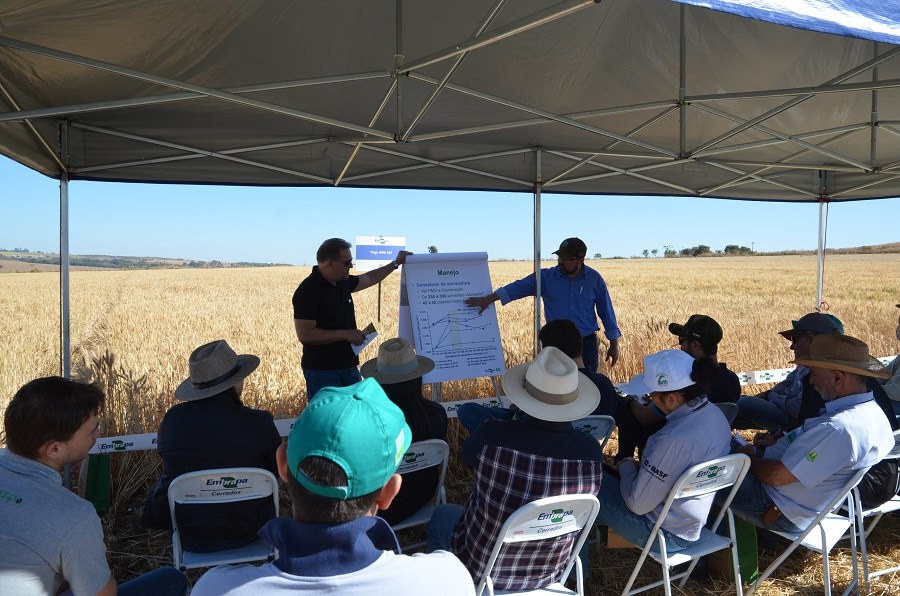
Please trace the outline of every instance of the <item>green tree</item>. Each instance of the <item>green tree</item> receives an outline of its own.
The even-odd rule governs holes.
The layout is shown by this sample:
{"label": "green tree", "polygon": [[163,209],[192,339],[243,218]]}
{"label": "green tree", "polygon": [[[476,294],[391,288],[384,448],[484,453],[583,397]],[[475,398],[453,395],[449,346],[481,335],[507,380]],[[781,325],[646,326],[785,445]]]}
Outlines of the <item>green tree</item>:
{"label": "green tree", "polygon": [[428,247],[428,252],[432,254],[437,253],[439,252],[437,247],[433,245],[432,245]]}
{"label": "green tree", "polygon": [[596,252],[598,253],[595,253],[593,258],[596,259],[601,259],[602,257],[601,253],[600,252]]}
{"label": "green tree", "polygon": [[649,250],[647,249],[643,249],[642,254],[642,255],[644,258],[648,258],[649,256]]}
{"label": "green tree", "polygon": [[652,255],[654,258],[658,256],[658,249],[655,249],[655,248],[650,251]]}

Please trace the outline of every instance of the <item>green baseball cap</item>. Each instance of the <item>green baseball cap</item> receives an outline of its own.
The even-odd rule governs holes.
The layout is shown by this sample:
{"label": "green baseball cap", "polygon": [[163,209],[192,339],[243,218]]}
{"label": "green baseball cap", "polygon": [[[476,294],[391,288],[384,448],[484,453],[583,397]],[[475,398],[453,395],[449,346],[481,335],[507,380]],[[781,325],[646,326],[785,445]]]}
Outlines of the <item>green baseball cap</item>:
{"label": "green baseball cap", "polygon": [[[342,500],[354,499],[371,493],[382,488],[396,471],[411,442],[412,434],[402,411],[388,398],[379,384],[371,378],[346,387],[326,387],[320,390],[300,414],[288,438],[287,457],[291,472],[302,486],[317,495]],[[333,462],[343,470],[347,477],[347,486],[321,486],[305,475],[297,466],[309,456],[318,456]]]}

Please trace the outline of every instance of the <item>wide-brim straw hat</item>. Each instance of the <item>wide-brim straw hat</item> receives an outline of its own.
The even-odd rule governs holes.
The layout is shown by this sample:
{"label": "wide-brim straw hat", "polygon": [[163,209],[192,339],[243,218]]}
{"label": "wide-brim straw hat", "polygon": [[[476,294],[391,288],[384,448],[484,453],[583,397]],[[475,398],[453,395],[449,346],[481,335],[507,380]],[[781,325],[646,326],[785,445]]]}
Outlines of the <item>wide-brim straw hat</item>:
{"label": "wide-brim straw hat", "polygon": [[844,371],[871,377],[886,379],[890,377],[890,370],[875,358],[870,356],[867,344],[853,337],[844,335],[822,335],[814,336],[810,345],[810,351],[807,357],[792,361],[799,365]]}
{"label": "wide-brim straw hat", "polygon": [[392,338],[381,344],[379,348],[377,358],[365,362],[360,369],[361,376],[365,378],[374,378],[380,385],[399,383],[423,376],[431,371],[436,367],[434,361],[426,357],[417,355],[414,349],[408,341],[402,338]]}
{"label": "wide-brim straw hat", "polygon": [[579,372],[577,366],[572,359],[555,347],[545,347],[532,362],[519,365],[510,369],[504,374],[502,382],[504,392],[509,400],[529,415],[545,421],[560,422],[577,420],[591,414],[599,404],[601,397],[599,389],[589,378]]}
{"label": "wide-brim straw hat", "polygon": [[260,364],[260,358],[251,354],[236,354],[225,340],[217,340],[199,347],[189,356],[189,365],[190,377],[180,384],[174,395],[178,401],[191,401],[213,396],[237,384],[252,373]]}

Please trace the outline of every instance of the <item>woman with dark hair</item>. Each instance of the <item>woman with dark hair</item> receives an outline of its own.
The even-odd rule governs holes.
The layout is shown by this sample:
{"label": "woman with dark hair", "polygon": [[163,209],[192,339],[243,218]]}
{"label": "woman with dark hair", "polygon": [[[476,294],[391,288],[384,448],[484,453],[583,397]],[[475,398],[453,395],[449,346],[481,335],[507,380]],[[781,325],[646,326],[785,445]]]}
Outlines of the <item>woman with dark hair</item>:
{"label": "woman with dark hair", "polygon": [[[166,413],[158,433],[158,452],[163,462],[163,472],[148,494],[142,517],[142,526],[154,529],[172,529],[167,497],[168,487],[175,478],[185,473],[207,469],[243,467],[263,468],[278,476],[275,452],[282,441],[270,412],[246,407],[240,400],[245,380],[260,364],[259,358],[250,354],[237,355],[224,339],[198,347],[189,358],[190,377],[175,390],[175,398],[180,401]],[[185,505],[176,505],[176,514],[185,549],[197,552],[207,552],[240,547],[258,540],[257,532],[262,525],[277,515],[271,498],[232,503],[204,505],[201,509]]]}
{"label": "woman with dark hair", "polygon": [[[644,357],[644,373],[630,382],[629,387],[640,387],[640,394],[649,394],[653,405],[667,420],[665,426],[650,437],[639,462],[631,458],[620,460],[615,469],[616,474],[605,474],[598,497],[602,504],[596,522],[608,526],[634,544],[643,545],[649,537],[669,493],[682,474],[691,466],[730,454],[731,431],[727,420],[719,408],[709,402],[705,393],[715,384],[719,370],[715,361],[707,357],[696,359],[681,350],[666,350]],[[675,501],[668,513],[662,527],[669,553],[682,550],[698,539],[702,525],[706,522],[714,497],[713,493],[695,498],[686,498]],[[651,550],[658,551],[660,546],[656,542]]]}
{"label": "woman with dark hair", "polygon": [[[385,341],[379,348],[378,356],[362,365],[360,371],[364,378],[373,378],[380,384],[391,401],[401,409],[412,432],[412,442],[432,439],[445,439],[447,430],[447,417],[445,409],[438,403],[422,398],[422,376],[433,370],[435,365],[431,359],[417,355],[414,348],[403,338],[396,338]],[[395,524],[408,517],[433,499],[441,468],[437,466],[403,475],[401,489],[389,508],[377,513],[390,524]]]}

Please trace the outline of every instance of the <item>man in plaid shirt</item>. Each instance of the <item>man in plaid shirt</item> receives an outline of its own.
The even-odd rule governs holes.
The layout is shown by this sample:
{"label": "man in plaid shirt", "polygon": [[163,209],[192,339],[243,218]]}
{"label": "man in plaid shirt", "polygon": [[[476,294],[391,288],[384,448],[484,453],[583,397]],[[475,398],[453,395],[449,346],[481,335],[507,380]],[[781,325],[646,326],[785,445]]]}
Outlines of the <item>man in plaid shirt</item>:
{"label": "man in plaid shirt", "polygon": [[[516,420],[486,420],[465,441],[462,454],[464,462],[474,470],[475,484],[466,507],[449,504],[436,509],[428,528],[429,551],[449,548],[469,570],[476,582],[481,579],[489,556],[503,524],[516,509],[539,498],[568,494],[597,494],[600,487],[603,453],[597,441],[574,428],[570,422],[591,414],[600,401],[600,393],[595,384],[578,371],[575,363],[555,347],[543,349],[533,363],[513,367],[504,375],[503,386],[508,398],[529,416]],[[577,532],[556,538],[509,545],[501,551],[492,573],[494,589],[506,590],[534,589],[559,581],[577,537]]]}

